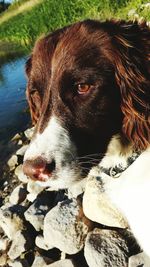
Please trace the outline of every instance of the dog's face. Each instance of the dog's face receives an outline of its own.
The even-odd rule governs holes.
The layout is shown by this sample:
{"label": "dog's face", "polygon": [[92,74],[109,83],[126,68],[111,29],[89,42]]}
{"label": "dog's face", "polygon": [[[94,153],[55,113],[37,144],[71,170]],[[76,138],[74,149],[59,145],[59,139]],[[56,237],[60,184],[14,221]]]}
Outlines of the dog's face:
{"label": "dog's face", "polygon": [[[127,77],[121,77],[127,73],[121,74],[124,70],[119,67],[125,68],[122,63],[123,59],[118,60],[120,49],[119,43],[125,41],[117,32],[121,26],[114,22],[102,23],[91,21],[85,21],[57,31],[38,41],[36,44],[31,57],[27,63],[26,70],[28,77],[27,95],[30,107],[33,122],[36,124],[34,137],[25,155],[24,172],[32,178],[36,180],[43,181],[44,185],[51,186],[57,189],[69,187],[74,182],[80,179],[86,175],[90,167],[94,166],[102,157],[112,136],[117,133],[122,133],[128,130],[126,125],[130,118],[125,115],[142,106],[141,115],[144,108],[137,99],[141,99],[140,95],[136,99],[127,101],[125,106],[122,96],[126,94],[125,99],[129,96],[124,80],[127,79],[128,90],[130,86]],[[116,35],[116,38],[112,36],[113,28]],[[121,46],[127,46],[127,42]],[[133,57],[137,56],[135,51]],[[127,134],[124,138],[128,139]],[[119,42],[117,46],[115,42]],[[127,53],[127,50],[122,52]]]}

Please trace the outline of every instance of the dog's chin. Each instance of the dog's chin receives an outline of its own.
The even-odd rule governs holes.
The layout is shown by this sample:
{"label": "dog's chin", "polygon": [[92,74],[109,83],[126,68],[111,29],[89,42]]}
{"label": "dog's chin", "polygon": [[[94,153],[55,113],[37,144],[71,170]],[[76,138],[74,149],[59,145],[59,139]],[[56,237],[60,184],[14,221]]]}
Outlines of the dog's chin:
{"label": "dog's chin", "polygon": [[63,169],[58,172],[56,172],[50,177],[46,177],[48,178],[42,181],[36,181],[34,182],[44,188],[46,188],[49,190],[54,190],[69,189],[73,187],[71,186],[74,186],[84,179],[86,176],[87,175],[83,175],[80,169],[81,168],[76,169],[72,169],[66,168],[68,169]]}

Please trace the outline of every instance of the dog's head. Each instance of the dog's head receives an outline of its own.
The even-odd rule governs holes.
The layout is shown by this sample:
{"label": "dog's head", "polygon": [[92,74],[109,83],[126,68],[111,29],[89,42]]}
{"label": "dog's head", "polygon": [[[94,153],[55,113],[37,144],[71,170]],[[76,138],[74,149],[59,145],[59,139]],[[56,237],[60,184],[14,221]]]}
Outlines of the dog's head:
{"label": "dog's head", "polygon": [[59,30],[39,40],[34,47],[33,52],[26,65],[26,72],[28,77],[27,96],[30,108],[33,123],[35,124],[35,133],[32,141],[25,155],[24,172],[32,178],[43,181],[45,185],[51,186],[57,188],[66,188],[73,182],[86,175],[90,167],[97,163],[104,154],[111,138],[114,134],[119,133],[125,141],[132,142],[135,148],[144,149],[150,141],[149,127],[150,119],[150,31],[145,23],[141,24],[121,21],[117,22],[113,21],[101,22],[89,20],[80,22]]}

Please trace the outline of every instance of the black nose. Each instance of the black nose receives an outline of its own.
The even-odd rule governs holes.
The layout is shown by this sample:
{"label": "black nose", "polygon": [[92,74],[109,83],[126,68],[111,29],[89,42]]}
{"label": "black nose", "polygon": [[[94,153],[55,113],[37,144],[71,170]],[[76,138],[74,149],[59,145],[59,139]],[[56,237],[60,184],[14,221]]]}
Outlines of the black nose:
{"label": "black nose", "polygon": [[47,162],[46,160],[41,157],[37,157],[36,159],[32,160],[26,160],[23,165],[23,169],[24,173],[32,179],[34,180],[45,181],[52,176],[52,174],[55,169],[55,161],[53,160],[50,161],[52,162]]}

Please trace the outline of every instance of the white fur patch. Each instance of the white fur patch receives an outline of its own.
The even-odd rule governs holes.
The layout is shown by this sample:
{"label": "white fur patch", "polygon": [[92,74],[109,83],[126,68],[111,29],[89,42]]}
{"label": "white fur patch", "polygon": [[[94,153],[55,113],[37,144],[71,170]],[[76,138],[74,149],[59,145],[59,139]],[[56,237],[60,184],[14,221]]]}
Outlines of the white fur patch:
{"label": "white fur patch", "polygon": [[127,159],[133,154],[133,150],[131,145],[125,146],[123,146],[120,140],[120,136],[118,135],[114,135],[110,141],[106,152],[105,156],[100,163],[99,166],[104,168],[107,169],[111,167],[113,168],[113,167],[121,165],[125,168],[127,167]]}
{"label": "white fur patch", "polygon": [[80,179],[80,169],[78,168],[75,160],[76,156],[76,149],[74,145],[70,139],[68,131],[63,127],[60,122],[56,117],[52,117],[49,122],[47,126],[41,134],[37,133],[35,137],[32,141],[24,156],[24,160],[33,160],[38,157],[42,157],[44,159],[49,162],[54,159],[56,164],[56,169],[53,173],[47,180],[46,182],[38,182],[40,185],[53,187],[53,189],[57,189],[66,188],[70,186],[73,182]]}
{"label": "white fur patch", "polygon": [[[104,189],[109,198],[112,202],[121,212],[126,218],[129,224],[134,235],[137,239],[139,243],[150,258],[150,145],[146,151],[145,151],[122,173],[118,179],[114,179],[109,176],[105,174],[102,174],[101,177],[104,183]],[[111,155],[108,153],[101,163],[103,164],[107,163],[107,168],[109,164],[113,164],[113,162],[122,161],[122,156],[119,160],[117,149],[116,153]],[[94,171],[96,172],[96,168]]]}

